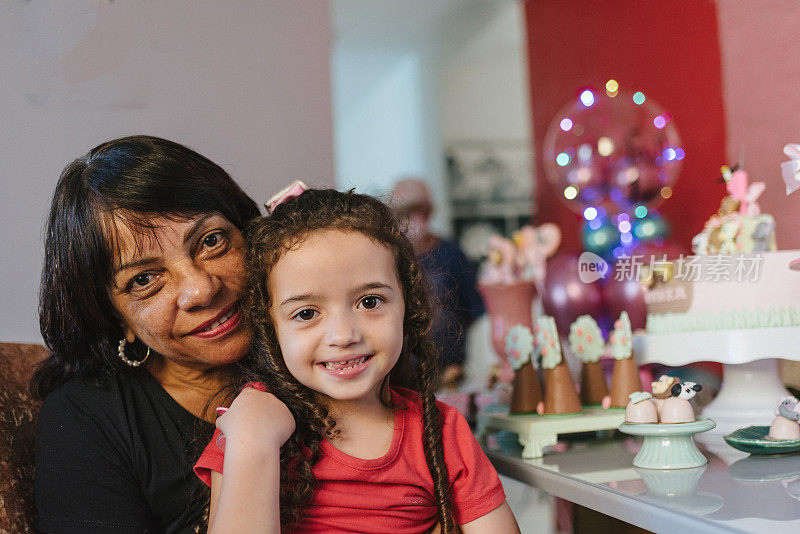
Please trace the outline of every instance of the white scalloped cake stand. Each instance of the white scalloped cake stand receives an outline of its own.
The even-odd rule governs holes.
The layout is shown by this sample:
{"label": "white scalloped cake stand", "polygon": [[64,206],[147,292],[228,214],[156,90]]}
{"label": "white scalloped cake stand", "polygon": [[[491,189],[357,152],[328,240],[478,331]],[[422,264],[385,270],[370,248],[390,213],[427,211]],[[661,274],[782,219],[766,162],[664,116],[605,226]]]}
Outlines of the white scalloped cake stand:
{"label": "white scalloped cake stand", "polygon": [[634,351],[639,364],[658,363],[671,366],[680,366],[699,361],[722,362],[724,370],[722,386],[717,396],[702,412],[703,416],[715,421],[717,425],[709,434],[724,435],[740,428],[755,425],[769,425],[775,416],[775,408],[783,397],[789,394],[780,380],[777,359],[800,361],[800,327],[782,327],[695,332],[653,335],[639,333],[634,335]]}

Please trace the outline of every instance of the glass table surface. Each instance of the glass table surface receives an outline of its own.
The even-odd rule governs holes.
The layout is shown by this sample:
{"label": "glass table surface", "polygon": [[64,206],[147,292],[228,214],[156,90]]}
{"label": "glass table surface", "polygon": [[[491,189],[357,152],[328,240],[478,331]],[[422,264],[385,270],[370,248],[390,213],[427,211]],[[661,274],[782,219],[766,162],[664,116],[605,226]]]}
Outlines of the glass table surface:
{"label": "glass table surface", "polygon": [[774,534],[800,533],[800,454],[777,456],[755,456],[738,451],[727,444],[718,435],[696,440],[699,448],[708,460],[708,465],[699,468],[665,470],[636,468],[631,464],[641,444],[641,438],[628,437],[618,433],[606,433],[606,439],[586,439],[559,443],[541,459],[522,459],[518,450],[486,450],[499,473],[539,488],[550,494],[598,511],[654,532],[689,532],[696,533],[737,532]]}

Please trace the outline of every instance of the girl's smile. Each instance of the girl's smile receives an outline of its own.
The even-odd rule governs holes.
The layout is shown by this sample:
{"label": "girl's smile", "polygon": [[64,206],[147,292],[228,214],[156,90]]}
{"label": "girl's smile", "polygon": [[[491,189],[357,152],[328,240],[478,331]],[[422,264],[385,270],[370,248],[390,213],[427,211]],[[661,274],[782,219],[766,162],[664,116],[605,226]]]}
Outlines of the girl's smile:
{"label": "girl's smile", "polygon": [[312,233],[285,253],[271,271],[268,282],[271,301],[270,309],[284,360],[288,369],[297,380],[308,387],[336,401],[376,403],[385,378],[397,362],[402,348],[405,305],[393,255],[387,247],[358,232],[323,230]]}

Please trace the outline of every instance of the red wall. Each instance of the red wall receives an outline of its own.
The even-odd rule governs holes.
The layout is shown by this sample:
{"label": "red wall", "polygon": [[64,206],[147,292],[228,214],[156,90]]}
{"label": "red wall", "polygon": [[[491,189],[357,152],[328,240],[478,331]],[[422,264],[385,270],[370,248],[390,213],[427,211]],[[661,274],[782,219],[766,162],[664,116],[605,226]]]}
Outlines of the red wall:
{"label": "red wall", "polygon": [[563,250],[581,250],[580,218],[567,208],[549,186],[543,165],[542,144],[546,130],[559,109],[585,86],[603,88],[607,79],[615,78],[623,91],[641,91],[671,113],[682,139],[686,154],[672,197],[658,207],[673,227],[672,239],[688,251],[692,236],[699,232],[707,218],[718,209],[725,188],[718,182],[720,166],[726,163],[725,129],[716,7],[713,2],[702,0],[528,0],[525,4],[527,25],[533,134],[537,171],[537,223],[554,222],[561,226],[564,237]]}

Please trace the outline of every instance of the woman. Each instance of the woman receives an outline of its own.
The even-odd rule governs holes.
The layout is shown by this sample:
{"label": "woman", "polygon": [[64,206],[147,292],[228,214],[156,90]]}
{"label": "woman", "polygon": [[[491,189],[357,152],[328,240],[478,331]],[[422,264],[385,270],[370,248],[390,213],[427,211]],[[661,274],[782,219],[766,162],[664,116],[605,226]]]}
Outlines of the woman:
{"label": "woman", "polygon": [[105,142],[66,167],[57,184],[47,225],[40,303],[40,327],[51,356],[37,369],[31,388],[44,402],[37,429],[35,495],[39,515],[36,527],[45,532],[195,532],[208,505],[190,468],[213,430],[213,410],[222,402],[216,394],[231,378],[250,341],[250,333],[240,321],[239,302],[244,276],[244,244],[240,230],[259,210],[223,169],[180,144],[152,137],[136,136]]}

